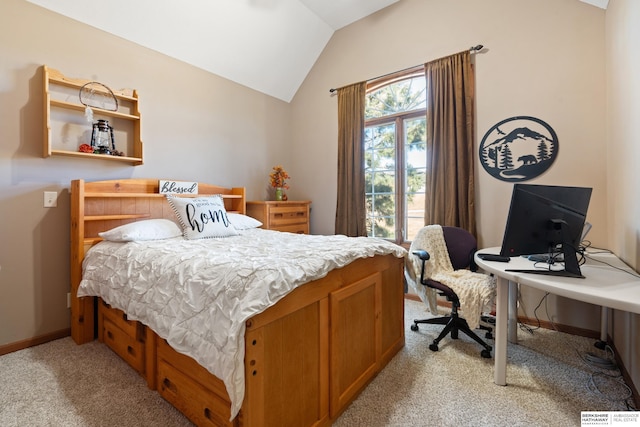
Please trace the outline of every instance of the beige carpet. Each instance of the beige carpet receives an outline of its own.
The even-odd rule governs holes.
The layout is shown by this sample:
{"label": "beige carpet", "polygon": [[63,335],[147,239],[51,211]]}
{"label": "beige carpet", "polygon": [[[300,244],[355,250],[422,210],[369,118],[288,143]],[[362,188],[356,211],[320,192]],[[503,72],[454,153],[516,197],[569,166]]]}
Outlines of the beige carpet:
{"label": "beige carpet", "polygon": [[[591,340],[551,331],[539,330],[532,335],[520,331],[520,345],[509,345],[508,386],[502,387],[493,384],[493,359],[480,359],[480,346],[463,337],[456,341],[445,339],[436,353],[429,351],[427,346],[437,334],[439,326],[421,326],[419,333],[408,330],[412,319],[426,317],[422,303],[408,300],[406,304],[406,346],[365,390],[334,425],[339,427],[414,426],[579,426],[581,410],[624,410],[623,400],[629,391],[616,379],[596,376],[595,380],[604,394],[588,391],[595,371],[601,371],[583,362],[580,355],[591,352],[604,357],[605,353],[594,348]],[[138,375],[105,346],[96,342],[77,347],[69,337],[0,357],[0,426],[186,426],[191,424],[155,392],[150,390]]]}

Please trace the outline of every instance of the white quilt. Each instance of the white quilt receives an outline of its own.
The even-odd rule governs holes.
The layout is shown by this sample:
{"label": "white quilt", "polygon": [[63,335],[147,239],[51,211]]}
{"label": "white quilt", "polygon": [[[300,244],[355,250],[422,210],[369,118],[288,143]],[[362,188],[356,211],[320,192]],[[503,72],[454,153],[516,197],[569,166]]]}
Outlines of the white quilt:
{"label": "white quilt", "polygon": [[331,270],[342,267],[359,258],[388,254],[401,258],[407,253],[403,248],[380,239],[359,237],[303,235],[258,229],[240,231],[238,236],[216,239],[186,240],[182,237],[155,241],[120,243],[103,241],[89,250],[83,262],[83,277],[77,296],[99,296],[110,305],[126,312],[130,319],[140,321],[153,330],[179,352],[189,355],[224,382],[231,400],[231,414],[233,419],[241,407],[244,396],[244,346],[245,320],[263,311],[300,285],[325,276]]}

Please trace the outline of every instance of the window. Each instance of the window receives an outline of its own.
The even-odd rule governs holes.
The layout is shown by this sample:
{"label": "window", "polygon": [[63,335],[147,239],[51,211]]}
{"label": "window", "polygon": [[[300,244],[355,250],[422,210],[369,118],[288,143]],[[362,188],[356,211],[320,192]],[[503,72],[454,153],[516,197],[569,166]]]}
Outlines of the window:
{"label": "window", "polygon": [[400,244],[409,241],[424,224],[425,182],[426,168],[426,85],[423,68],[419,67],[405,72],[369,83],[366,98],[364,147],[365,167],[365,186],[367,218],[367,232],[369,236],[388,239]]}

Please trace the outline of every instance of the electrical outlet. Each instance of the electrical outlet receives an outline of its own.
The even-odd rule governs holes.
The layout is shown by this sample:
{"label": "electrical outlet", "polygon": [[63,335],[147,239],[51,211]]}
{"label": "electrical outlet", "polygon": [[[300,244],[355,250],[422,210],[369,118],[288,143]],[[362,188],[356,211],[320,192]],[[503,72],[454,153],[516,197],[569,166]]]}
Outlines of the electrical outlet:
{"label": "electrical outlet", "polygon": [[45,191],[44,194],[44,207],[57,207],[57,199],[58,193],[54,191]]}

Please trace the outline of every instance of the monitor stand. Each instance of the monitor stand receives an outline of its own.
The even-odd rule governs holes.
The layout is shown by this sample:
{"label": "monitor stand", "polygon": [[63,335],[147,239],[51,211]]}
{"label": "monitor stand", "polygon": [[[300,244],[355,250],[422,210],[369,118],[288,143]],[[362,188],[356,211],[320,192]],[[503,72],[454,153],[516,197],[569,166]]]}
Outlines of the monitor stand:
{"label": "monitor stand", "polygon": [[[581,273],[578,262],[576,250],[573,246],[563,238],[562,245],[562,251],[564,258],[564,263],[565,267],[564,270],[554,270],[532,269],[506,269],[507,272],[517,272],[541,275],[578,278],[586,278]],[[564,238],[564,226],[561,226],[562,231],[561,232]]]}

